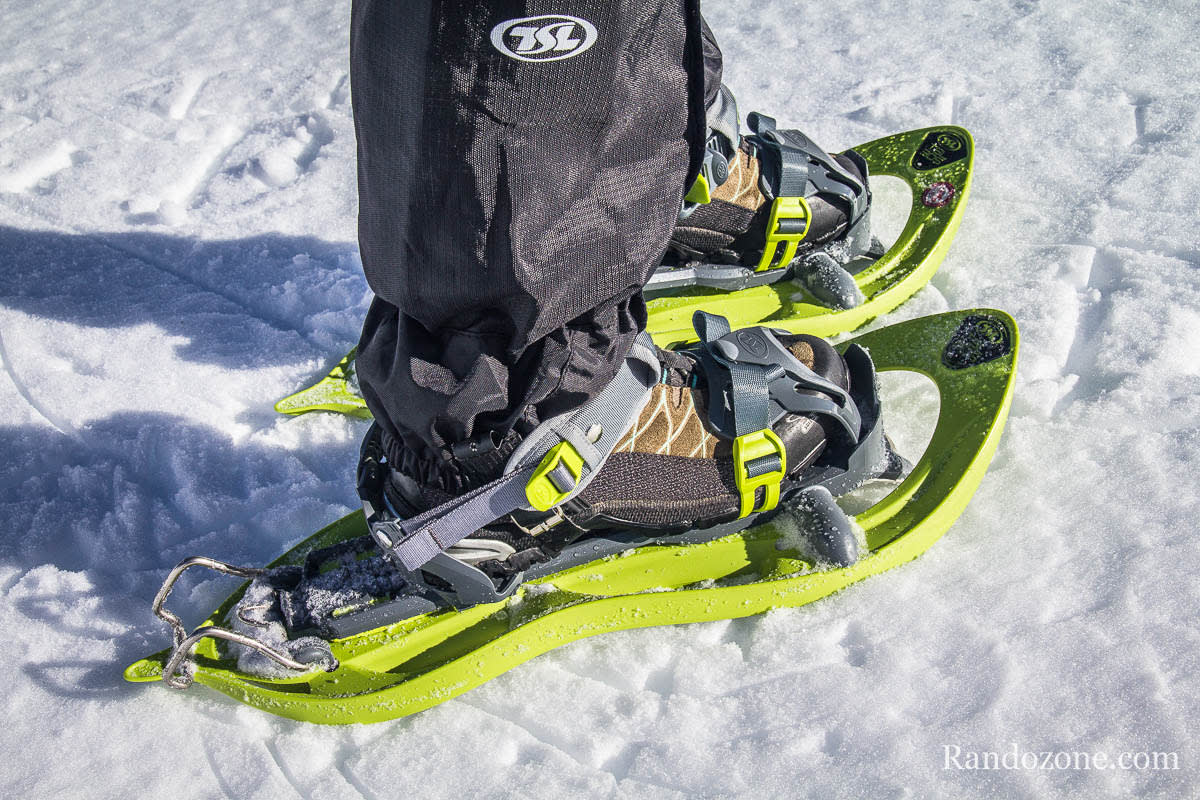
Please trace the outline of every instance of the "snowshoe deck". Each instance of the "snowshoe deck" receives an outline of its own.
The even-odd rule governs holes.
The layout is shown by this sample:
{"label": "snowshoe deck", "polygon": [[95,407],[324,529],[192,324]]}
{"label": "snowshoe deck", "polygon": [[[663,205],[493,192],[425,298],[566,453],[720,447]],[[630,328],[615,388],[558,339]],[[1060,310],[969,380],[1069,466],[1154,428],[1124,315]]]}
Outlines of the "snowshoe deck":
{"label": "snowshoe deck", "polygon": [[[852,275],[865,301],[850,309],[834,309],[816,302],[796,280],[787,280],[730,291],[696,286],[659,293],[648,292],[648,328],[658,345],[665,347],[694,340],[691,319],[695,310],[714,310],[727,317],[734,329],[758,324],[825,337],[857,329],[876,317],[893,310],[929,282],[943,260],[960,224],[971,182],[974,153],[972,137],[965,129],[953,126],[939,126],[895,134],[853,148],[868,162],[870,175],[899,177],[911,188],[912,206],[906,225],[895,243],[879,258]],[[288,414],[324,410],[369,417],[361,396],[347,379],[353,369],[354,349],[326,376],[313,385],[277,402],[276,411]]]}
{"label": "snowshoe deck", "polygon": [[[508,600],[457,610],[440,610],[328,642],[339,664],[334,671],[297,672],[281,678],[265,678],[239,672],[234,658],[224,655],[213,638],[202,639],[193,652],[194,680],[258,708],[293,719],[330,724],[372,722],[396,718],[437,705],[559,645],[606,631],[742,617],[781,607],[801,606],[916,557],[931,546],[956,520],[979,485],[997,447],[1011,400],[1018,343],[1017,327],[1008,315],[991,309],[947,313],[906,322],[858,336],[853,341],[868,348],[879,370],[909,370],[931,377],[940,392],[939,418],[930,443],[906,480],[855,519],[865,533],[868,552],[852,566],[834,567],[807,561],[779,519],[703,544],[652,544],[527,582]],[[271,565],[301,564],[309,552],[367,533],[363,515],[356,511],[300,543]],[[135,682],[160,680],[171,651],[165,650],[129,666],[124,677]],[[222,625],[245,589],[245,584],[214,612],[205,625]]]}

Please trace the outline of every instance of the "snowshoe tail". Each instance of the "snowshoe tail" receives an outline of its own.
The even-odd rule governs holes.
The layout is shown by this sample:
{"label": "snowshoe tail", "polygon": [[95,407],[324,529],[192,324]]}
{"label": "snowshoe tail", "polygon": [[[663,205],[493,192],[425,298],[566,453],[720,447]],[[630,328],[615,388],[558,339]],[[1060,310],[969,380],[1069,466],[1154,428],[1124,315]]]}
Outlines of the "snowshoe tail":
{"label": "snowshoe tail", "polygon": [[274,407],[277,412],[291,415],[320,410],[329,411],[366,418],[371,417],[354,380],[354,363],[357,353],[357,348],[352,348],[346,356],[324,377],[315,384],[278,401]]}
{"label": "snowshoe tail", "polygon": [[[828,338],[855,329],[899,306],[929,282],[945,257],[962,218],[970,188],[975,150],[970,132],[955,126],[936,126],[892,135],[852,148],[866,160],[871,176],[891,176],[903,180],[911,189],[912,205],[907,222],[897,241],[877,258],[873,252],[851,264],[831,268],[819,258],[815,259],[806,273],[778,280],[762,271],[733,266],[710,266],[703,277],[689,276],[693,284],[682,288],[656,290],[654,286],[670,287],[673,273],[696,272],[696,266],[658,272],[648,290],[648,329],[658,345],[666,347],[695,340],[691,318],[696,310],[711,310],[727,317],[733,329],[759,324]],[[324,379],[276,403],[276,410],[290,415],[319,410],[370,416],[354,384],[347,382],[355,354],[353,349]],[[694,284],[695,279],[719,284],[722,288]]]}
{"label": "snowshoe tail", "polygon": [[[1019,334],[1010,316],[994,310],[969,310],[936,315],[869,332],[851,340],[868,349],[879,370],[910,370],[930,377],[940,392],[939,417],[929,445],[909,474],[887,496],[854,518],[865,537],[865,547],[847,566],[806,555],[785,512],[766,523],[703,544],[651,543],[612,558],[599,558],[526,583],[509,598],[460,610],[439,609],[327,642],[312,653],[295,646],[289,659],[313,664],[308,670],[280,669],[281,677],[266,678],[238,671],[236,659],[220,648],[212,630],[227,630],[230,612],[250,584],[239,589],[190,637],[158,601],[163,619],[173,618],[177,646],[131,665],[124,676],[134,682],[201,683],[262,710],[294,719],[329,724],[374,722],[396,718],[437,705],[562,644],[606,631],[751,616],[774,608],[801,606],[912,559],[930,547],[964,511],[995,453],[1011,402]],[[304,541],[271,565],[302,565],[309,553],[368,533],[362,512],[354,512]]]}

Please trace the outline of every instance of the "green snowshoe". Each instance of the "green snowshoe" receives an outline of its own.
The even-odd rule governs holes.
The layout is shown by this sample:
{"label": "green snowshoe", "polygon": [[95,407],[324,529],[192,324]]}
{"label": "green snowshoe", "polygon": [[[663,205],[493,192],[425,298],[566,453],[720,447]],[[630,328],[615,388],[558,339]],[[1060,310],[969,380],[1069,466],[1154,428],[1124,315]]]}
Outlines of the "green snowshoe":
{"label": "green snowshoe", "polygon": [[[974,153],[970,133],[956,126],[938,126],[893,135],[852,148],[871,175],[900,177],[911,189],[912,207],[900,237],[886,250],[871,236],[868,210],[837,241],[796,254],[804,245],[814,210],[801,198],[780,196],[771,201],[767,243],[752,252],[749,263],[708,263],[696,252],[691,260],[676,253],[655,273],[645,290],[648,303],[648,329],[657,344],[666,347],[692,341],[691,319],[697,310],[718,310],[736,328],[762,324],[788,331],[826,337],[853,330],[900,305],[928,282],[940,265],[959,226],[970,187]],[[323,378],[313,385],[277,402],[276,410],[287,415],[322,410],[370,417],[354,379],[354,349]],[[763,135],[776,135],[761,116],[756,122]],[[688,197],[702,200],[710,196],[707,188]]]}
{"label": "green snowshoe", "polygon": [[[927,449],[912,469],[892,451],[877,421],[878,401],[858,401],[862,434],[844,462],[826,462],[801,489],[762,503],[754,488],[746,497],[752,512],[712,529],[666,535],[628,530],[585,539],[503,587],[478,579],[483,573],[435,549],[416,557],[393,542],[371,504],[316,533],[262,570],[233,567],[208,559],[190,559],[175,567],[155,601],[154,609],[174,630],[174,646],[129,666],[128,681],[164,681],[180,689],[196,681],[263,710],[298,720],[335,724],[389,720],[439,704],[561,644],[606,631],[749,616],[774,608],[803,605],[920,555],[954,523],[977,488],[998,445],[1011,399],[1019,339],[1015,322],[1001,311],[971,309],[914,320],[864,334],[840,345],[861,392],[873,393],[873,369],[913,371],[931,378],[941,394],[937,424]],[[190,633],[164,605],[176,578],[193,565],[252,579],[225,601],[201,627]],[[850,521],[832,497],[871,475],[899,481],[890,493]],[[700,331],[711,354],[726,354],[734,365],[756,363],[763,341],[740,331],[719,338]],[[553,448],[532,473],[528,488],[546,478],[547,506],[561,501],[556,475],[579,485],[580,471]],[[407,572],[390,557],[400,553],[399,561],[419,565]],[[769,459],[760,456],[737,462],[748,467]],[[409,539],[434,529],[419,523]],[[796,384],[797,396],[820,399]]]}

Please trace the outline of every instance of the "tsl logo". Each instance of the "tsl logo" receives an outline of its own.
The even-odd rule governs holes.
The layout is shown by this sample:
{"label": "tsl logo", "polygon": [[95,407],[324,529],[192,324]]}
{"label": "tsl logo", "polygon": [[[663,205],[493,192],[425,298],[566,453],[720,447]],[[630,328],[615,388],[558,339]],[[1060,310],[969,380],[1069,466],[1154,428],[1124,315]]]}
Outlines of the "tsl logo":
{"label": "tsl logo", "polygon": [[544,15],[508,20],[497,25],[492,29],[490,38],[494,47],[508,57],[527,62],[557,61],[577,56],[591,47],[597,41],[597,29],[589,22],[577,17],[565,15]]}
{"label": "tsl logo", "polygon": [[918,149],[912,163],[915,169],[922,171],[926,171],[951,164],[966,157],[969,151],[966,141],[961,134],[953,130],[935,130],[927,135]]}

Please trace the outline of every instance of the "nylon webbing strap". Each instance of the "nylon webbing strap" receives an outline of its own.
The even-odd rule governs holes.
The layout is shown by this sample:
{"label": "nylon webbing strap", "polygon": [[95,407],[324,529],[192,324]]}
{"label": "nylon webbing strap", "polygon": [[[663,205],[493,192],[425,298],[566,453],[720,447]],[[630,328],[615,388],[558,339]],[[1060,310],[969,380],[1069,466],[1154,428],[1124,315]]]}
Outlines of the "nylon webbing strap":
{"label": "nylon webbing strap", "polygon": [[[471,533],[522,506],[525,500],[524,486],[531,476],[534,468],[530,467],[524,470],[508,474],[466,495],[407,520],[379,523],[371,529],[378,543],[388,548],[408,570],[416,570],[440,552],[460,541]],[[381,540],[380,532],[396,535]]]}
{"label": "nylon webbing strap", "polygon": [[762,366],[746,364],[736,360],[724,358],[714,343],[731,333],[731,328],[726,318],[697,311],[693,319],[694,326],[701,343],[705,345],[713,359],[729,371],[730,381],[727,388],[733,422],[733,435],[737,437],[765,429],[770,427],[771,398],[770,393],[771,370]]}
{"label": "nylon webbing strap", "polygon": [[746,462],[745,465],[748,477],[752,478],[778,471],[782,467],[781,458],[777,455],[770,455],[751,460]]}
{"label": "nylon webbing strap", "polygon": [[[660,367],[654,346],[648,335],[643,333],[635,342],[622,367],[614,378],[597,397],[577,410],[545,421],[522,442],[510,457],[506,469],[511,470],[536,465],[547,452],[561,441],[568,441],[583,458],[586,469],[577,489],[581,489],[593,477],[621,437],[638,416],[648,400],[649,390],[658,380]],[[594,441],[589,437],[596,434]]]}
{"label": "nylon webbing strap", "polygon": [[697,311],[693,317],[693,323],[709,363],[725,372],[724,381],[717,382],[718,375],[708,374],[710,397],[714,400],[728,400],[730,415],[722,414],[727,436],[731,414],[734,437],[732,450],[739,507],[739,518],[744,518],[757,511],[769,511],[777,506],[786,464],[784,446],[771,428],[771,383],[786,374],[782,366],[767,362],[751,363],[740,357],[743,348],[765,355],[769,352],[769,333],[765,329],[752,327],[733,333],[726,318]]}
{"label": "nylon webbing strap", "polygon": [[406,520],[377,521],[370,526],[377,543],[396,557],[409,570],[417,569],[441,552],[489,524],[527,505],[526,487],[543,457],[555,446],[567,441],[584,460],[584,473],[577,483],[568,470],[555,468],[549,475],[561,491],[561,483],[576,483],[567,496],[575,496],[595,476],[619,439],[638,416],[648,400],[650,388],[657,382],[659,365],[653,345],[639,337],[617,375],[601,393],[575,412],[551,419],[539,426],[513,453],[502,477],[465,495]]}
{"label": "nylon webbing strap", "polygon": [[717,134],[724,137],[727,150],[725,156],[730,157],[737,151],[740,140],[739,117],[736,101],[732,93],[723,83],[711,105],[706,108],[706,119],[710,135]]}
{"label": "nylon webbing strap", "polygon": [[810,197],[814,194],[827,194],[842,198],[849,204],[849,223],[857,222],[867,209],[868,195],[865,185],[799,130],[779,130],[773,118],[753,111],[748,117],[749,126],[763,145],[772,152],[778,172],[778,186],[772,187],[778,197]]}

